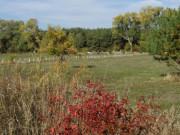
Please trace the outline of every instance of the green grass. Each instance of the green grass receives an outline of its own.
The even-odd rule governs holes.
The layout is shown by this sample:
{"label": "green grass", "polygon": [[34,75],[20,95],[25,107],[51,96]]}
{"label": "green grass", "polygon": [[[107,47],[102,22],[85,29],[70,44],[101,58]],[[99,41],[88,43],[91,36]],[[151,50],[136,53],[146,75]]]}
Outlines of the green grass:
{"label": "green grass", "polygon": [[[156,95],[157,99],[162,108],[169,109],[174,103],[177,108],[180,104],[180,82],[173,82],[164,80],[164,75],[172,70],[167,67],[165,63],[161,63],[153,59],[152,56],[144,55],[139,56],[131,56],[117,57],[90,59],[77,59],[73,58],[69,61],[70,67],[69,75],[71,75],[78,70],[81,65],[85,65],[88,69],[89,72],[93,72],[93,75],[91,79],[97,80],[100,78],[106,79],[107,88],[111,89],[116,90],[120,93],[120,96],[124,97],[128,95],[133,102],[142,94],[147,96],[150,95]],[[41,66],[44,67],[45,71],[48,71],[53,62],[49,61],[44,61],[46,62],[42,62]],[[29,63],[23,65],[27,67],[27,73],[32,73],[28,71],[32,68],[36,68],[38,63]],[[27,58],[33,55],[31,54],[23,54],[18,56],[18,58]],[[10,57],[7,55],[0,55],[0,59]],[[1,65],[0,69],[1,69],[8,65]],[[0,70],[0,72],[4,71],[5,70]],[[35,54],[38,56],[40,55]]]}
{"label": "green grass", "polygon": [[[164,79],[164,75],[169,72],[171,72],[171,70],[167,67],[165,63],[161,63],[157,61],[156,61],[150,56],[146,55],[143,55],[139,56],[130,56],[111,58],[92,59],[88,59],[85,63],[89,69],[90,71],[94,72],[93,79],[97,80],[99,78],[104,78],[106,81],[108,89],[109,88],[119,91],[122,96],[129,95],[130,99],[135,100],[142,94],[147,96],[148,95],[155,95],[159,101],[158,101],[160,105],[161,103],[162,108],[169,108],[174,104],[175,104],[177,108],[179,104],[180,106],[180,82],[173,82],[165,80]],[[76,68],[83,63],[83,60],[78,59],[76,60],[72,60],[71,63],[72,67]],[[127,95],[128,91],[130,91],[129,94],[128,93]]]}

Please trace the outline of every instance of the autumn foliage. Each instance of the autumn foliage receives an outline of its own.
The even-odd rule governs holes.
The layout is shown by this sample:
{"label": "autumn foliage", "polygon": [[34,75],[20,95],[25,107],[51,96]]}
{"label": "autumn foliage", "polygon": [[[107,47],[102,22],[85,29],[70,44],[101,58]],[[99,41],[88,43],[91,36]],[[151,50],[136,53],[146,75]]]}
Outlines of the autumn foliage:
{"label": "autumn foliage", "polygon": [[51,94],[49,98],[49,111],[48,116],[41,116],[40,118],[43,122],[50,118],[49,124],[47,129],[46,127],[45,133],[50,134],[55,134],[64,135],[69,134],[73,135],[80,134],[121,134],[125,135],[138,134],[145,134],[149,133],[158,134],[162,130],[161,123],[166,124],[167,121],[163,115],[160,115],[159,110],[160,106],[156,105],[154,97],[147,97],[141,96],[138,100],[136,107],[130,107],[130,101],[128,97],[120,100],[119,101],[116,92],[105,90],[105,84],[103,81],[99,82],[96,82],[88,80],[86,83],[85,87],[79,87],[74,83],[74,95],[70,101],[67,97],[61,94],[63,90],[59,89]]}

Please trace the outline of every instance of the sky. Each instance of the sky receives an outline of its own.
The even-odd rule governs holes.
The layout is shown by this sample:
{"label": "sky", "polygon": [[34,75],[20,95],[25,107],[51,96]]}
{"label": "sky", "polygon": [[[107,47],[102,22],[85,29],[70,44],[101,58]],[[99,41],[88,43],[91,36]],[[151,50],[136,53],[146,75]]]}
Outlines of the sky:
{"label": "sky", "polygon": [[111,28],[112,24],[113,18],[120,14],[124,14],[124,13],[133,11],[138,12],[142,7],[151,6],[155,7],[160,6],[172,8],[178,8],[180,4],[180,0],[0,0],[0,6],[1,4],[0,13],[0,19],[7,20],[21,20],[25,22],[31,18],[36,18],[38,21],[39,28],[46,30],[48,25],[56,26],[59,25],[64,28],[80,27],[83,28]]}

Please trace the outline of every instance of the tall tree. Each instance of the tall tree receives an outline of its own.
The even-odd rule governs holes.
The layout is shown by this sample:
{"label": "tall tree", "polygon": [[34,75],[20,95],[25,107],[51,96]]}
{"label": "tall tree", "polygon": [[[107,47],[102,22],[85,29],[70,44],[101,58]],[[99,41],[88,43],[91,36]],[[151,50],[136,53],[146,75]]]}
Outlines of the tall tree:
{"label": "tall tree", "polygon": [[136,38],[139,38],[140,32],[140,23],[139,18],[137,13],[133,12],[129,13],[125,13],[124,15],[121,15],[121,14],[114,18],[114,20],[112,24],[113,24],[112,32],[114,35],[119,34],[123,39],[127,40],[130,46],[131,53],[132,52],[133,46],[134,41],[135,43]]}
{"label": "tall tree", "polygon": [[52,55],[53,54],[60,56],[62,59],[64,54],[68,54],[72,52],[72,50],[76,50],[75,49],[73,45],[74,42],[71,35],[67,36],[65,32],[62,30],[61,30],[60,26],[50,26],[49,24],[48,29],[48,30],[41,41],[39,41],[40,43],[40,47],[39,52],[43,53],[47,53]]}
{"label": "tall tree", "polygon": [[157,27],[154,27],[150,35],[150,39],[148,43],[148,50],[150,54],[154,55],[155,58],[159,60],[166,61],[168,65],[172,65],[177,66],[175,65],[180,65],[180,22],[180,6],[178,10],[174,9],[168,9],[164,10],[162,16],[159,18]]}
{"label": "tall tree", "polygon": [[157,19],[161,16],[163,8],[164,7],[155,7],[153,8],[152,6],[149,6],[141,8],[139,14],[139,18],[141,25],[142,28],[151,28],[157,25]]}
{"label": "tall tree", "polygon": [[22,34],[23,38],[24,38],[28,45],[28,49],[32,51],[36,49],[37,48],[39,48],[39,43],[38,45],[37,39],[39,35],[39,32],[38,23],[37,19],[31,19],[29,20],[28,20],[24,26],[22,28],[23,33]]}
{"label": "tall tree", "polygon": [[84,47],[86,42],[85,37],[82,33],[76,33],[78,34],[74,35],[74,42],[76,47],[79,51]]}
{"label": "tall tree", "polygon": [[108,48],[113,47],[113,44],[112,33],[111,29],[101,29],[101,46],[103,50],[103,51],[107,51]]}
{"label": "tall tree", "polygon": [[21,27],[25,24],[21,21],[16,21],[12,20],[8,21],[2,20],[0,22],[0,52],[15,52],[19,51],[18,48],[19,42],[21,35],[21,30],[20,32]]}
{"label": "tall tree", "polygon": [[99,29],[88,29],[76,28],[73,28],[69,29],[64,29],[67,34],[71,33],[74,39],[75,47],[80,51],[84,50],[93,51],[106,51],[108,47],[112,47],[113,42],[112,39],[112,34],[111,29],[97,28]]}
{"label": "tall tree", "polygon": [[86,39],[86,44],[87,42],[86,47],[88,47],[88,51],[93,51],[93,47],[92,47],[94,43],[93,42],[94,37],[93,39],[93,37],[94,35],[92,31],[93,30],[87,30]]}
{"label": "tall tree", "polygon": [[157,26],[158,25],[157,21],[158,19],[162,14],[163,7],[156,7],[149,6],[141,8],[140,12],[139,13],[139,18],[141,25],[141,34],[139,44],[140,42],[140,50],[142,51],[146,51],[147,42],[150,40],[150,32],[152,28]]}

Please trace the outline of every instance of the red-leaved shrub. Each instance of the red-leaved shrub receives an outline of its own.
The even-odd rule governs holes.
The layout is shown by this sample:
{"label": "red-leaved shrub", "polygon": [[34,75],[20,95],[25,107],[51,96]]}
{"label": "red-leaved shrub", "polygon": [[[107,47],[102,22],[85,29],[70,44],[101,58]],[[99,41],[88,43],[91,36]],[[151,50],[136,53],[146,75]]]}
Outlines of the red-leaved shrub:
{"label": "red-leaved shrub", "polygon": [[138,100],[138,104],[134,107],[129,107],[129,99],[127,98],[118,101],[116,92],[110,92],[110,95],[105,89],[105,83],[101,81],[102,82],[95,82],[88,80],[86,86],[78,88],[76,84],[74,86],[75,95],[73,96],[71,100],[67,101],[65,97],[61,94],[61,90],[59,89],[55,92],[50,95],[49,108],[49,115],[45,117],[50,119],[49,124],[45,132],[49,134],[54,134],[65,135],[72,134],[70,135],[89,134],[120,134],[125,135],[138,134],[145,134],[149,133],[158,134],[162,129],[161,125],[166,123],[165,117],[159,114],[159,106],[154,103],[154,97],[147,97],[141,96]]}

